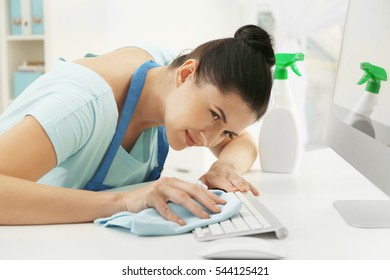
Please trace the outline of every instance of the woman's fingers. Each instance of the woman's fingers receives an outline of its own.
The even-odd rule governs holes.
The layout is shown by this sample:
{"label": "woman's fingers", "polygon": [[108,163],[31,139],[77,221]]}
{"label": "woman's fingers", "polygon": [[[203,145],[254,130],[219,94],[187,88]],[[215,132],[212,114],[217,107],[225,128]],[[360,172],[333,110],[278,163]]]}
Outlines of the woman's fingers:
{"label": "woman's fingers", "polygon": [[199,180],[210,187],[224,190],[228,192],[234,192],[239,191],[244,192],[251,191],[255,196],[259,195],[258,191],[252,184],[247,181],[242,177],[237,175],[229,175],[209,176],[203,175]]}
{"label": "woman's fingers", "polygon": [[[179,181],[171,188],[166,188],[166,191],[173,191],[170,193],[171,201],[175,203],[183,206],[199,217],[204,218],[208,218],[209,216],[199,205],[201,205],[213,213],[219,213],[220,209],[216,204],[226,204],[226,201],[220,198],[220,197],[198,185],[183,181]],[[198,203],[194,202],[197,201]]]}
{"label": "woman's fingers", "polygon": [[[192,213],[198,217],[201,218],[205,219],[210,217],[208,213],[193,200],[187,193],[179,191],[177,191],[177,189],[169,187],[165,189],[168,194],[169,200],[176,204],[181,205],[186,208]],[[211,203],[211,205],[215,205],[215,207],[216,207],[215,203]],[[208,207],[211,208],[210,204]],[[217,211],[212,211],[215,212]]]}
{"label": "woman's fingers", "polygon": [[243,192],[251,191],[255,196],[258,196],[259,194],[258,190],[250,183],[243,178],[241,177],[236,176],[235,178],[231,179],[232,184],[240,191]]}
{"label": "woman's fingers", "polygon": [[161,197],[157,197],[154,202],[154,207],[156,210],[161,216],[167,220],[175,222],[179,224],[180,225],[185,225],[185,221],[171,211],[167,204]]}
{"label": "woman's fingers", "polygon": [[238,188],[237,188],[225,177],[224,176],[212,177],[206,179],[206,176],[202,176],[199,180],[200,180],[205,184],[210,187],[216,189],[220,189],[224,190],[228,192],[233,192],[238,191]]}
{"label": "woman's fingers", "polygon": [[166,219],[177,223],[183,225],[184,221],[170,210],[167,204],[170,201],[176,204],[181,205],[200,218],[208,218],[211,216],[204,210],[207,209],[213,213],[219,213],[220,209],[216,204],[224,204],[227,202],[220,197],[198,185],[173,178],[161,179],[158,183],[151,185],[152,190],[148,195],[149,197],[147,198],[149,207],[153,207]]}
{"label": "woman's fingers", "polygon": [[241,177],[239,176],[235,176],[233,175],[228,178],[232,185],[237,189],[242,192],[246,192],[250,190],[248,185],[246,181]]}
{"label": "woman's fingers", "polygon": [[258,191],[253,185],[248,182],[238,173],[237,173],[232,164],[216,161],[210,168],[199,180],[208,186],[209,188],[220,189],[230,192],[234,192],[239,191],[244,192],[251,191],[255,195],[259,195]]}
{"label": "woman's fingers", "polygon": [[248,182],[249,187],[251,192],[256,196],[259,196],[260,194],[260,193],[257,188],[252,185],[252,184]]}

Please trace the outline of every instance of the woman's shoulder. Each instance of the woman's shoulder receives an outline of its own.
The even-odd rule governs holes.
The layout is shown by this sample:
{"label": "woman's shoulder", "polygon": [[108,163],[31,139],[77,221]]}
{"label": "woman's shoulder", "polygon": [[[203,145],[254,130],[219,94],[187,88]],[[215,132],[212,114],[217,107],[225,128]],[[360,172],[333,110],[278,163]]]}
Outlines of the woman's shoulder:
{"label": "woman's shoulder", "polygon": [[139,51],[143,52],[148,55],[157,63],[164,66],[170,65],[173,60],[177,57],[178,53],[168,48],[162,47],[154,44],[142,42],[138,43],[136,43],[126,47],[120,49],[118,50],[122,50],[126,49],[130,51],[139,52]]}

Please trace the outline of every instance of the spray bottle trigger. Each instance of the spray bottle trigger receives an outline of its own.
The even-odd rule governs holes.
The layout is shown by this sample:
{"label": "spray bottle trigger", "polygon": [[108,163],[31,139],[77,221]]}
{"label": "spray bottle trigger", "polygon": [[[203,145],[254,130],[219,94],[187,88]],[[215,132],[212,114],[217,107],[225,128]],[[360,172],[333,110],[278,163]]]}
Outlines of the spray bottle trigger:
{"label": "spray bottle trigger", "polygon": [[368,62],[363,62],[360,64],[360,68],[364,71],[364,76],[359,80],[357,84],[361,85],[367,82],[366,89],[366,91],[373,93],[378,94],[380,89],[381,83],[381,81],[387,81],[387,75],[386,70],[378,66],[372,64]]}

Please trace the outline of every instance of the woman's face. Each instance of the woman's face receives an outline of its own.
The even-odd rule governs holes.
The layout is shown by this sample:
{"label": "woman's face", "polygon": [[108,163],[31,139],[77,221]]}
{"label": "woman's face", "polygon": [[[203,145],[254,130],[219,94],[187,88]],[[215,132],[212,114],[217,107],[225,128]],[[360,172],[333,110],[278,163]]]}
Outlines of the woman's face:
{"label": "woman's face", "polygon": [[191,75],[171,93],[167,101],[165,115],[165,124],[168,141],[171,147],[175,150],[180,150],[190,146],[202,146],[213,147],[219,144],[226,138],[234,138],[244,129],[256,121],[256,116],[244,102],[238,94],[232,92],[224,95],[214,86],[210,84],[196,85]]}

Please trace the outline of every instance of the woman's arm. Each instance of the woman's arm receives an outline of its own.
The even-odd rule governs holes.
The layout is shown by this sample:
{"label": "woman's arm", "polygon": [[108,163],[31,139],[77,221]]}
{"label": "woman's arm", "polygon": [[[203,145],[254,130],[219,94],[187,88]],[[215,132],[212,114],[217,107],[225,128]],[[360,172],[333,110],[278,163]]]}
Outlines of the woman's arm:
{"label": "woman's arm", "polygon": [[100,217],[106,217],[124,210],[120,205],[121,197],[115,193],[102,193],[48,186],[25,180],[0,174],[0,225],[17,225],[40,224],[74,223],[89,222]]}
{"label": "woman's arm", "polygon": [[0,137],[0,224],[37,224],[83,222],[90,221],[98,217],[102,217],[120,210],[117,196],[112,194],[102,194],[63,188],[47,186],[34,182],[56,166],[56,155],[50,140],[42,127],[34,117],[27,116],[18,124]]}
{"label": "woman's arm", "polygon": [[223,200],[199,186],[176,179],[166,178],[153,182],[142,188],[129,192],[117,193],[84,191],[43,185],[34,182],[56,166],[56,155],[50,140],[38,121],[29,116],[24,118],[21,122],[0,137],[0,225],[71,223],[88,222],[101,217],[106,217],[121,211],[138,212],[149,207],[155,207],[164,218],[181,224],[185,223],[170,211],[167,205],[168,200],[182,205],[201,218],[209,217],[194,200],[199,202],[214,213],[220,211],[216,204],[224,204]]}
{"label": "woman's arm", "polygon": [[256,188],[240,176],[248,171],[256,159],[257,155],[257,148],[252,136],[247,132],[245,131],[236,138],[231,140],[227,139],[210,150],[218,157],[217,161],[213,163],[208,172],[201,177],[200,180],[211,188],[219,188],[228,191],[244,191],[251,190],[255,195],[259,194]]}

